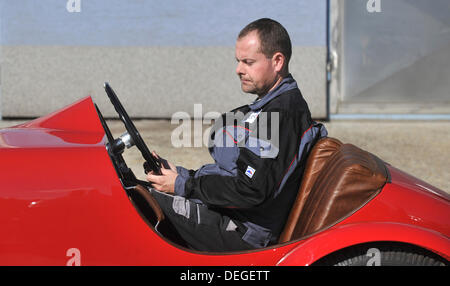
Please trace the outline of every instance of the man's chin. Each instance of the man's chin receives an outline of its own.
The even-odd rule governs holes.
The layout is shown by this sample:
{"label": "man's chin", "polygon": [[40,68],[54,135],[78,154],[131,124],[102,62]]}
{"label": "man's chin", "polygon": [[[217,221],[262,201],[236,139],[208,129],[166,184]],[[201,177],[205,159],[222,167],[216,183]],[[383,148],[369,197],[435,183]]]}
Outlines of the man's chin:
{"label": "man's chin", "polygon": [[244,93],[255,94],[257,94],[256,89],[245,85],[241,84],[241,88]]}

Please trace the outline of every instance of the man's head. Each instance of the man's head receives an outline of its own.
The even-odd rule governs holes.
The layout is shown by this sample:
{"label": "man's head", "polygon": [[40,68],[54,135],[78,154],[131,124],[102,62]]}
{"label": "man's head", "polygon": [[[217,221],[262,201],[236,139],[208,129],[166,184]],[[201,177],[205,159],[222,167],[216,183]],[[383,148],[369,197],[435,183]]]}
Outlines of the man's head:
{"label": "man's head", "polygon": [[274,87],[289,73],[288,66],[292,51],[290,38],[285,28],[277,22],[270,19],[264,18],[255,21],[247,25],[239,34],[236,44],[236,59],[238,63],[236,72],[241,80],[241,87],[244,92],[256,94],[260,97],[264,95]]}

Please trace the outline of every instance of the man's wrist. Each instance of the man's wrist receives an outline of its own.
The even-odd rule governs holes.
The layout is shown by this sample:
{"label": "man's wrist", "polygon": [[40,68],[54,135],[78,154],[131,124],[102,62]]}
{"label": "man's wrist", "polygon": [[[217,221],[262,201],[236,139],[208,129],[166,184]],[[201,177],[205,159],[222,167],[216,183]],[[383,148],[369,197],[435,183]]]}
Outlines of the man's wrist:
{"label": "man's wrist", "polygon": [[189,177],[182,176],[179,172],[175,180],[174,189],[174,193],[179,196],[186,197],[186,193],[185,186],[186,182]]}

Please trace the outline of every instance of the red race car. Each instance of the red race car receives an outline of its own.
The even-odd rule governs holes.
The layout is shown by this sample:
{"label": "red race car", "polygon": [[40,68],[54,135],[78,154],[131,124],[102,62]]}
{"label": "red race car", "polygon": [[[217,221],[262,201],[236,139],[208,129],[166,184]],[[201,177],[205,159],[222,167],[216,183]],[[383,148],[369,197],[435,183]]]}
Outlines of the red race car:
{"label": "red race car", "polygon": [[372,154],[350,144],[342,144],[338,139],[326,138],[319,140],[310,153],[299,191],[278,243],[265,248],[249,251],[218,253],[193,251],[184,246],[184,241],[164,218],[164,213],[148,191],[149,183],[137,179],[122,157],[125,148],[135,145],[143,155],[144,169],[157,171],[161,164],[151,154],[111,87],[105,83],[105,90],[128,131],[117,139],[113,137],[100,111],[89,96],[51,114],[23,124],[0,130],[0,227],[0,265],[152,265],[255,266],[350,265],[448,265],[450,256],[450,203],[448,194],[387,164]]}

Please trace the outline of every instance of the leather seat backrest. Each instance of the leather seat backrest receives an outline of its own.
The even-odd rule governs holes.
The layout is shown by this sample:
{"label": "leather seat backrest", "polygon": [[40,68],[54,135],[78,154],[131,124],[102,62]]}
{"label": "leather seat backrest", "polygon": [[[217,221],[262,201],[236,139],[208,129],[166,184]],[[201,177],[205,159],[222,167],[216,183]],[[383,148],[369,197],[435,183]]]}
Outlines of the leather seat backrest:
{"label": "leather seat backrest", "polygon": [[280,238],[279,243],[286,242],[303,237],[333,225],[357,210],[377,195],[386,182],[388,177],[385,165],[379,158],[351,144],[342,144],[339,140],[327,137],[318,141],[311,151],[307,161],[300,189]]}

